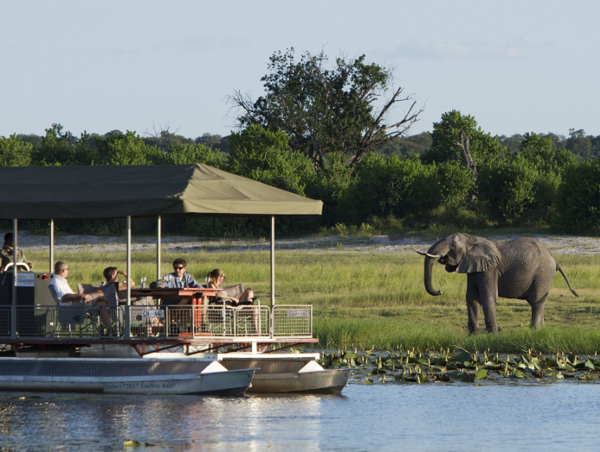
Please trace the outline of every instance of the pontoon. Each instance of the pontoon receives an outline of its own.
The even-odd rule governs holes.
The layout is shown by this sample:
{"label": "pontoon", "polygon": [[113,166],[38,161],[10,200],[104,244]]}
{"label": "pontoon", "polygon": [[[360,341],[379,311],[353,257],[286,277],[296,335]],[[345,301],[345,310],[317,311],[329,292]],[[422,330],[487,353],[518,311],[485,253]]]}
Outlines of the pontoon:
{"label": "pontoon", "polygon": [[[230,371],[257,368],[252,389],[258,392],[306,392],[339,393],[347,383],[351,369],[325,370],[317,362],[318,354],[295,354],[284,352],[293,347],[315,345],[319,340],[313,337],[312,305],[283,305],[275,303],[275,217],[281,215],[312,215],[321,213],[322,203],[204,165],[171,165],[167,166],[100,166],[0,168],[0,218],[13,220],[14,247],[18,248],[18,220],[47,219],[50,225],[48,272],[27,271],[15,263],[13,271],[0,274],[0,343],[6,352],[16,357],[22,356],[79,358],[90,355],[109,360],[125,355],[132,359],[199,358],[217,360]],[[97,309],[86,306],[57,306],[48,289],[54,261],[54,220],[126,217],[127,274],[131,275],[131,219],[150,216],[157,217],[156,278],[161,278],[161,218],[169,215],[262,215],[271,218],[270,256],[271,270],[270,303],[239,308],[199,303],[208,294],[200,290],[168,294],[174,297],[187,297],[192,303],[182,306],[164,306],[147,301],[165,296],[155,289],[127,289],[126,299],[121,305],[116,301],[110,309],[113,328],[104,332],[99,322]],[[136,304],[139,298],[147,300],[142,304]]]}

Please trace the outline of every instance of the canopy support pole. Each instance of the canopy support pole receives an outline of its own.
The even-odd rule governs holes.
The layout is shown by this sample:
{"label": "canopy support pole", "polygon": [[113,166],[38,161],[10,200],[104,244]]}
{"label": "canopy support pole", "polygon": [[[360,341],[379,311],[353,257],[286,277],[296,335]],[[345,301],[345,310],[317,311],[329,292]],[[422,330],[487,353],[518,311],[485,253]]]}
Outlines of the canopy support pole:
{"label": "canopy support pole", "polygon": [[270,274],[271,283],[270,287],[271,293],[270,301],[271,321],[270,336],[273,337],[274,333],[274,322],[275,292],[275,216],[271,216],[271,226],[270,249],[270,268],[271,276]]}
{"label": "canopy support pole", "polygon": [[16,339],[17,337],[16,333],[17,313],[17,279],[18,275],[17,264],[17,252],[16,252],[18,244],[18,220],[13,218],[13,280],[12,293],[11,316],[11,339]]}
{"label": "canopy support pole", "polygon": [[[127,270],[126,283],[126,300],[124,326],[124,335],[125,339],[130,339],[130,315],[131,293],[131,288],[130,281],[132,280],[131,261],[131,216],[127,216],[127,261],[126,266]],[[118,303],[116,309],[118,310]],[[116,314],[118,315],[118,311]]]}
{"label": "canopy support pole", "polygon": [[49,241],[49,273],[52,274],[54,270],[53,268],[54,262],[54,220],[50,218],[50,225],[49,223],[50,228]]}
{"label": "canopy support pole", "polygon": [[156,260],[157,258],[156,269],[157,272],[156,277],[156,281],[159,281],[161,278],[161,244],[162,224],[161,217],[162,216],[158,215],[157,220],[157,255]]}

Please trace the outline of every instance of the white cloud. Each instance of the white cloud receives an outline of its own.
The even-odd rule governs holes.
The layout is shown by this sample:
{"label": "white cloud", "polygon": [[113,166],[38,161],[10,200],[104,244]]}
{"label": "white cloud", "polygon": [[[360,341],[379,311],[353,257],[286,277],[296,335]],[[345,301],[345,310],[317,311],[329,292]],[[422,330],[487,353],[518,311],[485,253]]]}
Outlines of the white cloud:
{"label": "white cloud", "polygon": [[235,48],[252,47],[246,39],[233,36],[226,36],[218,38],[206,37],[201,37],[182,39],[177,42],[178,47],[179,47],[185,51],[193,53],[204,53],[204,52],[216,49],[230,49]]}
{"label": "white cloud", "polygon": [[522,42],[516,41],[508,42],[504,44],[490,44],[485,42],[474,40],[453,41],[449,40],[416,40],[402,44],[394,49],[386,53],[391,56],[398,57],[421,58],[454,60],[471,59],[518,59],[526,57],[525,52],[528,46]]}

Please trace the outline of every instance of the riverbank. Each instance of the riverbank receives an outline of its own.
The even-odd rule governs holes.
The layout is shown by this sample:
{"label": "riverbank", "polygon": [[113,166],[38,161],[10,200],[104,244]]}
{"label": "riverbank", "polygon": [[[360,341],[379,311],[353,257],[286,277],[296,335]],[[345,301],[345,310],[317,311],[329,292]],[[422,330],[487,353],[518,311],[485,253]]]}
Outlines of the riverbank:
{"label": "riverbank", "polygon": [[[385,254],[402,253],[413,253],[415,248],[427,248],[437,240],[420,236],[399,236],[379,235],[364,237],[330,235],[288,239],[276,239],[276,251],[300,251],[308,253],[336,252],[377,253]],[[270,242],[264,239],[250,240],[217,239],[177,236],[164,236],[162,240],[162,250],[166,252],[180,252],[184,253],[203,252],[211,253],[227,252],[269,251]],[[524,236],[533,237],[541,241],[555,254],[596,255],[600,254],[600,237],[590,237],[544,234],[506,234],[487,237],[494,241],[505,241]],[[90,251],[117,252],[126,250],[125,237],[111,237],[84,235],[69,235],[55,237],[55,250],[60,251]],[[19,248],[25,250],[42,251],[48,248],[48,236],[19,232]],[[148,251],[156,248],[156,237],[135,237],[132,242],[132,251]]]}

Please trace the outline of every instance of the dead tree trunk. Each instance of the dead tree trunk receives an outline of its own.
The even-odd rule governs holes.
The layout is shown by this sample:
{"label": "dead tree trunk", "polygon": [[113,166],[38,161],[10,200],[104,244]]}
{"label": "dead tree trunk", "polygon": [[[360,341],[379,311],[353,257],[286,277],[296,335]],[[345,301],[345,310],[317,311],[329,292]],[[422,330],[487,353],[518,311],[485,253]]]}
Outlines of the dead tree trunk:
{"label": "dead tree trunk", "polygon": [[[476,184],[477,174],[477,168],[475,163],[471,155],[470,150],[470,143],[468,135],[467,135],[462,128],[459,133],[459,142],[455,143],[461,148],[463,160],[462,158],[461,163],[471,171],[474,186]],[[472,200],[475,200],[475,195],[472,195]]]}

